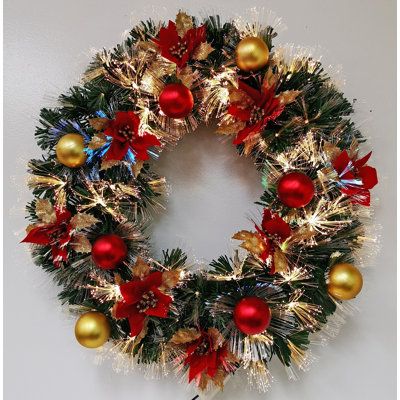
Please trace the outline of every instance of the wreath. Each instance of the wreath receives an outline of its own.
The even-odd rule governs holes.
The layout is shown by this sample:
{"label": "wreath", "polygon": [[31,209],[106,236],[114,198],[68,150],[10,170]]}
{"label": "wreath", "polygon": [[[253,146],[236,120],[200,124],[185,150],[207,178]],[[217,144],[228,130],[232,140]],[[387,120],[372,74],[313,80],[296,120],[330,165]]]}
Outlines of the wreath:
{"label": "wreath", "polygon": [[[376,170],[367,164],[372,153],[359,156],[359,148],[364,139],[350,118],[354,108],[324,70],[320,62],[304,52],[271,44],[276,35],[275,28],[237,19],[222,23],[219,16],[211,16],[201,21],[180,11],[174,20],[164,24],[148,20],[133,28],[124,42],[111,50],[98,51],[84,75],[82,83],[59,97],[59,107],[41,109],[40,122],[35,134],[44,157],[29,163],[29,184],[35,198],[26,206],[30,223],[24,242],[31,243],[34,261],[51,274],[61,289],[59,299],[79,315],[74,331],[78,342],[85,347],[101,349],[115,355],[117,370],[137,364],[163,375],[171,369],[187,375],[202,391],[213,385],[222,388],[225,380],[240,368],[248,372],[249,383],[265,391],[270,383],[269,362],[276,355],[293,378],[297,369],[305,369],[313,359],[309,351],[310,337],[322,339],[333,335],[343,318],[327,318],[345,307],[344,302],[355,297],[362,288],[362,274],[353,264],[363,265],[357,251],[367,239],[364,222],[369,215],[370,191],[378,182]],[[212,120],[218,120],[217,134],[232,137],[239,155],[251,157],[262,174],[263,194],[257,204],[263,209],[252,230],[240,230],[232,235],[238,246],[231,257],[223,256],[211,262],[208,270],[194,272],[188,264],[186,254],[179,248],[163,251],[161,260],[153,259],[146,230],[152,217],[148,210],[159,206],[167,181],[152,171],[151,166],[162,149],[176,144],[183,135]]]}

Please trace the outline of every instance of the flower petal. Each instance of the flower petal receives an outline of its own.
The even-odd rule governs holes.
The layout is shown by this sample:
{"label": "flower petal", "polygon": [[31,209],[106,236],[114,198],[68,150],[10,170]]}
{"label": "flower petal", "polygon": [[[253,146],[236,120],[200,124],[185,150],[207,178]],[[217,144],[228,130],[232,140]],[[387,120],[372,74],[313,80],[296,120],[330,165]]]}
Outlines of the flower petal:
{"label": "flower petal", "polygon": [[243,82],[244,81],[239,80],[239,84],[238,85],[239,89],[246,93],[249,97],[251,97],[256,104],[257,106],[261,107],[263,98],[262,97],[262,93],[258,90],[250,86]]}
{"label": "flower petal", "polygon": [[162,144],[161,143],[155,135],[151,135],[151,134],[146,133],[144,134],[139,136],[135,136],[132,140],[130,144],[130,146],[134,152],[137,158],[141,160],[147,160],[149,157],[147,152],[149,147],[155,146],[159,146]]}
{"label": "flower petal", "polygon": [[71,212],[65,208],[61,208],[56,206],[55,208],[56,218],[56,225],[59,225],[63,223],[68,223],[71,219]]}
{"label": "flower petal", "polygon": [[119,161],[123,159],[128,151],[129,147],[129,143],[127,142],[122,142],[118,140],[113,139],[113,140],[104,158],[106,160],[117,160]]}
{"label": "flower petal", "polygon": [[354,161],[354,165],[356,168],[360,168],[366,164],[370,158],[372,154],[372,151],[370,152],[360,159]]}
{"label": "flower petal", "polygon": [[364,190],[365,189],[370,189],[374,187],[378,182],[377,172],[375,168],[369,166],[365,166],[361,168],[360,168],[358,173],[362,181]]}
{"label": "flower petal", "polygon": [[68,260],[68,253],[66,248],[64,247],[60,247],[57,245],[53,245],[51,248],[53,262],[55,267],[58,268],[60,267],[62,262]]}
{"label": "flower petal", "polygon": [[166,318],[168,315],[169,308],[172,301],[172,299],[170,296],[166,295],[160,291],[160,290],[155,287],[151,289],[157,299],[157,303],[155,307],[147,309],[145,313],[150,316],[153,316],[161,318]]}
{"label": "flower petal", "polygon": [[193,355],[188,358],[187,360],[187,364],[189,364],[189,383],[207,368],[207,362],[208,358],[207,355],[200,356],[200,355],[193,354]]}
{"label": "flower petal", "polygon": [[277,216],[275,218],[269,221],[263,222],[262,227],[265,232],[272,236],[278,236],[280,242],[284,242],[287,238],[291,236],[292,232],[290,227],[281,217]]}
{"label": "flower petal", "polygon": [[46,227],[48,226],[45,226],[41,227],[36,227],[30,230],[27,235],[22,241],[24,243],[30,243],[42,245],[48,245],[51,243],[50,230],[52,228]]}
{"label": "flower petal", "polygon": [[250,116],[251,114],[249,109],[246,109],[233,104],[228,107],[228,113],[241,121],[246,122],[250,120]]}
{"label": "flower petal", "polygon": [[208,353],[207,366],[207,375],[211,377],[212,378],[214,377],[217,371],[218,367],[218,352],[216,351],[212,351]]}
{"label": "flower petal", "polygon": [[138,279],[125,283],[121,285],[120,286],[120,292],[126,303],[131,304],[138,303],[136,302],[140,301],[145,291],[146,292],[147,291],[144,282]]}
{"label": "flower petal", "polygon": [[359,204],[365,206],[370,206],[370,191],[367,189],[350,189],[345,188],[341,189],[342,193],[350,197],[352,203],[355,204]]}
{"label": "flower petal", "polygon": [[143,280],[143,284],[146,292],[153,288],[154,287],[158,288],[162,283],[162,272],[158,271],[157,271],[150,274]]}
{"label": "flower petal", "polygon": [[146,318],[146,314],[138,312],[133,312],[133,313],[129,315],[128,319],[130,327],[130,336],[133,337],[139,335],[141,331],[142,331],[144,326],[144,322]]}
{"label": "flower petal", "polygon": [[338,173],[339,174],[345,170],[350,162],[351,161],[349,156],[346,150],[343,150],[335,159],[332,164],[334,168]]}
{"label": "flower petal", "polygon": [[241,130],[236,137],[233,142],[233,144],[237,145],[245,142],[249,136],[254,135],[252,134],[256,134],[260,131],[257,128],[258,125],[257,124],[255,125],[249,126]]}
{"label": "flower petal", "polygon": [[138,311],[136,304],[129,304],[124,301],[119,301],[121,302],[116,303],[114,310],[114,315],[116,319],[128,318],[131,314],[139,312]]}
{"label": "flower petal", "polygon": [[278,215],[273,213],[268,209],[264,209],[262,224],[262,228],[265,232],[271,236],[277,235],[279,237],[279,241],[282,242],[292,235],[292,231],[289,224],[285,221]]}

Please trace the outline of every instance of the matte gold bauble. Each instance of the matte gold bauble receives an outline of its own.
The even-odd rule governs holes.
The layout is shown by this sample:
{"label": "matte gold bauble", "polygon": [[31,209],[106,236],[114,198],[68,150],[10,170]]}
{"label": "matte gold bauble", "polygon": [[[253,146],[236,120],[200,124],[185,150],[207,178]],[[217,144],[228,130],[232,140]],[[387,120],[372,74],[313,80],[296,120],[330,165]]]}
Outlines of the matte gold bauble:
{"label": "matte gold bauble", "polygon": [[73,133],[69,133],[61,137],[56,146],[56,153],[58,161],[62,164],[68,167],[72,168],[76,168],[81,166],[85,163],[87,156],[84,150],[84,139],[82,135]]}
{"label": "matte gold bauble", "polygon": [[83,346],[89,348],[96,348],[101,346],[109,339],[110,333],[110,325],[108,320],[106,316],[99,312],[92,311],[84,314],[80,316],[76,323],[75,328],[75,335],[78,342]]}
{"label": "matte gold bauble", "polygon": [[328,284],[328,291],[331,296],[338,300],[348,300],[352,299],[358,295],[362,288],[363,284],[363,280],[362,276],[360,272],[357,268],[350,264],[346,263],[335,264],[329,271],[327,286]]}
{"label": "matte gold bauble", "polygon": [[236,48],[236,63],[239,68],[244,71],[256,71],[264,67],[268,63],[269,55],[269,49],[265,42],[261,38],[255,37],[246,37],[239,42]]}

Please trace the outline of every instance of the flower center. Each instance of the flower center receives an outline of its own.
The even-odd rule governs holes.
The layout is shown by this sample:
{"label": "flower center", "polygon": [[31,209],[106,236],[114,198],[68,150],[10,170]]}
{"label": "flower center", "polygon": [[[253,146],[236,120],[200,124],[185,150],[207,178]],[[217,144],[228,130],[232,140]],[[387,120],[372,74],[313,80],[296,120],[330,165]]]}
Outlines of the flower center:
{"label": "flower center", "polygon": [[127,126],[121,127],[118,131],[119,135],[120,135],[126,139],[127,140],[128,140],[132,139],[133,135],[133,132],[129,125],[125,125]]}
{"label": "flower center", "polygon": [[200,356],[204,355],[209,352],[210,348],[210,344],[208,340],[207,339],[203,339],[203,340],[200,344],[195,351],[195,355],[196,354]]}
{"label": "flower center", "polygon": [[142,313],[146,312],[147,310],[151,308],[155,308],[158,302],[158,300],[155,295],[153,291],[149,291],[143,294],[141,299],[137,304],[138,311]]}
{"label": "flower center", "polygon": [[259,107],[255,105],[254,105],[251,110],[249,123],[254,124],[258,122],[263,118],[265,113],[264,110]]}
{"label": "flower center", "polygon": [[276,242],[280,242],[282,240],[282,236],[278,233],[273,233],[275,234],[268,234],[268,236],[272,241]]}
{"label": "flower center", "polygon": [[58,242],[68,231],[68,223],[64,222],[62,222],[62,223],[55,227],[49,234],[49,235],[53,240],[54,242]]}
{"label": "flower center", "polygon": [[169,48],[170,54],[179,59],[181,59],[184,54],[187,50],[187,45],[186,41],[179,41],[174,45]]}

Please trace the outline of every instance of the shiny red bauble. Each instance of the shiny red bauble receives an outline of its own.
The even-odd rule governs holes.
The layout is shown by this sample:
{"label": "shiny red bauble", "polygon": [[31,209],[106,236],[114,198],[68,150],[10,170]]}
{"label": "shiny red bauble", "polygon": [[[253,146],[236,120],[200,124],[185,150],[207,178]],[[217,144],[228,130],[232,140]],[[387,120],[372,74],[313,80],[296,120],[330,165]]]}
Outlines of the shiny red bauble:
{"label": "shiny red bauble", "polygon": [[193,96],[191,92],[186,86],[181,83],[173,83],[165,86],[161,93],[159,97],[159,104],[160,108],[165,115],[171,118],[183,118],[189,115],[192,110],[194,105],[194,101]]}
{"label": "shiny red bauble", "polygon": [[107,234],[97,238],[92,247],[92,258],[94,262],[99,268],[107,270],[116,268],[120,263],[126,259],[128,252],[127,247],[123,239],[119,236],[115,234]]}
{"label": "shiny red bauble", "polygon": [[308,176],[303,173],[297,172],[292,172],[283,176],[280,180],[278,184],[277,191],[280,201],[288,207],[295,208],[300,208],[305,206],[310,203],[313,198],[315,194],[315,188],[312,180]]}
{"label": "shiny red bauble", "polygon": [[262,333],[269,326],[271,319],[271,312],[269,307],[263,299],[255,296],[249,296],[241,299],[235,306],[233,315],[236,327],[244,334],[251,335]]}

